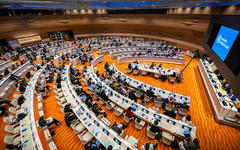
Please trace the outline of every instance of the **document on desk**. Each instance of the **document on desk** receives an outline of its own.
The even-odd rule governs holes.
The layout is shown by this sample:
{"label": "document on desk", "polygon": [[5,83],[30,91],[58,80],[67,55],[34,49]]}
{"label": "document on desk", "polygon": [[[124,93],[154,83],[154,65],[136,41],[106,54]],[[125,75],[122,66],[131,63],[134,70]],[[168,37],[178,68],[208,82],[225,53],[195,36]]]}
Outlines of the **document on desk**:
{"label": "document on desk", "polygon": [[101,138],[101,133],[99,128],[95,128],[94,130],[94,134],[97,140],[100,140]]}
{"label": "document on desk", "polygon": [[225,94],[226,96],[227,94],[227,93],[224,89],[220,88],[219,88],[221,93]]}
{"label": "document on desk", "polygon": [[171,132],[176,133],[176,128],[175,127],[171,127],[170,130]]}
{"label": "document on desk", "polygon": [[109,147],[107,146],[112,145],[114,148],[115,144],[113,143],[111,143],[108,139],[104,144],[105,147]]}

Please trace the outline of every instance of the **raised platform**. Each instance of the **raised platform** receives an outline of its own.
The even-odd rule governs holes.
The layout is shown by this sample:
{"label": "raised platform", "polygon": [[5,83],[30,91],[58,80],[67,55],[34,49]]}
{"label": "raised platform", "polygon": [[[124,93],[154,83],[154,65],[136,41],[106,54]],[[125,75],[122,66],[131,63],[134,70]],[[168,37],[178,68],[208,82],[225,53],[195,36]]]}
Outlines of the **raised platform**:
{"label": "raised platform", "polygon": [[[233,120],[232,118],[226,117],[224,112],[226,111],[224,107],[221,107],[221,105],[212,87],[210,82],[204,69],[204,67],[200,61],[198,65],[198,69],[200,73],[202,80],[204,84],[206,93],[207,93],[208,99],[210,103],[210,105],[213,111],[212,111],[214,115],[215,120],[220,124],[222,124],[230,126],[235,128],[240,129],[240,124],[233,122]],[[231,119],[232,121],[230,121]]]}

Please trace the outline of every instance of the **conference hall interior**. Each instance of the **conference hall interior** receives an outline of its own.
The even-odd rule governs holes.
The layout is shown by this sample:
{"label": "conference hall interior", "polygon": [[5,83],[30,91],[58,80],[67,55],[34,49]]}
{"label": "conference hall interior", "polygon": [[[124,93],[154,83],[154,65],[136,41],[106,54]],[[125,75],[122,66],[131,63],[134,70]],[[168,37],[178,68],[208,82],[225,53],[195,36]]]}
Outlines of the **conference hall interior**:
{"label": "conference hall interior", "polygon": [[172,150],[238,150],[240,146],[240,47],[240,1],[222,0],[0,0],[0,150]]}

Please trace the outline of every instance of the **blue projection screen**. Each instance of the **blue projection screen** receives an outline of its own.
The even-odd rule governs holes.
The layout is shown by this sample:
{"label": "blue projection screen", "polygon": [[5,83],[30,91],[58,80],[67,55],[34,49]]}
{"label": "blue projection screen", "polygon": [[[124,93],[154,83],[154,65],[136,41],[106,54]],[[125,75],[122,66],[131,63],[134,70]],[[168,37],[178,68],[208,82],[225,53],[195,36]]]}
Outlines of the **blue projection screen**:
{"label": "blue projection screen", "polygon": [[228,54],[231,49],[231,48],[239,33],[239,31],[223,26],[221,26],[221,27],[216,38],[214,43],[212,47],[212,49],[218,56],[222,61],[224,61]]}

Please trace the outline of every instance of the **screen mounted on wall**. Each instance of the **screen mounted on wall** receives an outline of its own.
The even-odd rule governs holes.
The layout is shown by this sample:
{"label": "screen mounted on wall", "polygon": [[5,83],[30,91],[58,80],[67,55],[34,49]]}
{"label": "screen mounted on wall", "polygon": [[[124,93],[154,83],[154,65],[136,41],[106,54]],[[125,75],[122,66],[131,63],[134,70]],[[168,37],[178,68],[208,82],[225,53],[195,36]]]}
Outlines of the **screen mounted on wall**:
{"label": "screen mounted on wall", "polygon": [[239,98],[240,96],[240,42],[240,16],[238,15],[216,15],[212,17],[212,18],[203,43],[203,46],[206,51],[206,54],[210,57],[212,61],[216,66],[221,75],[224,77],[235,93]]}
{"label": "screen mounted on wall", "polygon": [[240,31],[224,25],[217,23],[216,22],[213,26],[208,40],[207,43],[210,48],[215,54],[220,59],[218,60],[222,61],[232,72],[236,77],[239,74],[240,70],[240,63],[239,59],[240,49]]}
{"label": "screen mounted on wall", "polygon": [[212,49],[222,61],[226,61],[225,60],[231,49],[233,44],[235,41],[239,33],[239,31],[223,26],[221,26],[216,38],[212,46]]}

